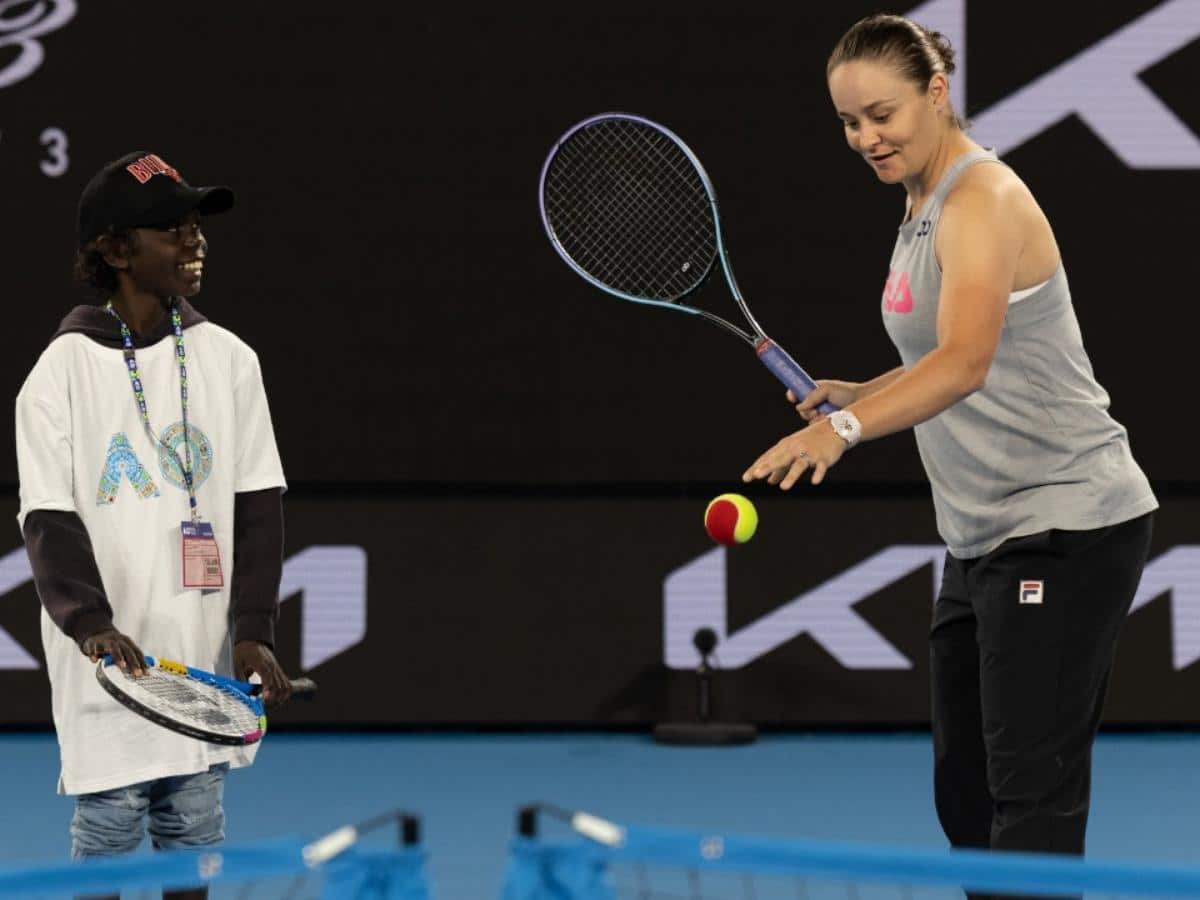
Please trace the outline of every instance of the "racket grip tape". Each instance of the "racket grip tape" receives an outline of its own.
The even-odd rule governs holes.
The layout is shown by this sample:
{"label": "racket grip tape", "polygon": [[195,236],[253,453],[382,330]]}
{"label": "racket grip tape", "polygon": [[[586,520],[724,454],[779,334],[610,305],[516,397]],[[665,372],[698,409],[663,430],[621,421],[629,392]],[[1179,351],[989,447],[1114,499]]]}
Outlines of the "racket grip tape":
{"label": "racket grip tape", "polygon": [[[310,678],[303,677],[289,681],[293,699],[314,700],[318,690],[317,684]],[[250,692],[254,695],[260,695],[263,688],[262,683],[251,683]]]}
{"label": "racket grip tape", "polygon": [[[768,338],[762,338],[756,346],[756,352],[761,362],[801,401],[818,387],[815,382],[795,360],[784,350]],[[837,411],[838,407],[825,400],[817,408],[820,412],[827,414]]]}

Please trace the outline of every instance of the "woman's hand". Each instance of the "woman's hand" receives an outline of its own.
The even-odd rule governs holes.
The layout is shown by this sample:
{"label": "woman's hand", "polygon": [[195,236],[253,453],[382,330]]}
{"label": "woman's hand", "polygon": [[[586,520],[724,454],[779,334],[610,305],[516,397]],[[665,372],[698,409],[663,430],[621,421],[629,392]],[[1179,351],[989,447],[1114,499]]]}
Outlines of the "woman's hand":
{"label": "woman's hand", "polygon": [[757,459],[742,476],[744,482],[762,479],[773,485],[778,484],[782,490],[789,490],[806,470],[812,469],[811,481],[814,485],[821,483],[828,469],[837,463],[847,448],[847,444],[822,417],[819,421],[781,440]]}
{"label": "woman's hand", "polygon": [[816,382],[817,388],[800,402],[791,390],[787,390],[787,398],[802,418],[811,423],[819,422],[827,415],[816,408],[826,401],[841,409],[857,401],[860,397],[863,385],[858,383],[833,380],[821,380]]}

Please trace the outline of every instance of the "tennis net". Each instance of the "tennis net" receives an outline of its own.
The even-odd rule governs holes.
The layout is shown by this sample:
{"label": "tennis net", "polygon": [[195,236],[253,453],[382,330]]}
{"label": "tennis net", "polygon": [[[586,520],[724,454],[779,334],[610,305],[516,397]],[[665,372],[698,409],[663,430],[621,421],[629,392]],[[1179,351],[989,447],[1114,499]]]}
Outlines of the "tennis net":
{"label": "tennis net", "polygon": [[[974,896],[999,897],[1200,897],[1200,866],[1141,865],[1039,854],[949,850],[929,851],[813,841],[789,841],[736,835],[617,824],[589,815],[542,804],[521,809],[506,876],[502,900],[824,900],[885,900]],[[567,824],[567,835],[547,840],[542,833],[546,818]]]}
{"label": "tennis net", "polygon": [[[314,900],[429,900],[431,895],[426,874],[426,855],[420,843],[419,820],[408,813],[394,812],[333,831],[315,840],[287,838],[251,843],[43,865],[0,867],[0,897],[60,898],[90,896],[157,897],[160,891],[205,886],[212,900],[224,898]],[[400,846],[385,849],[358,845],[361,836],[393,821],[399,826]]]}

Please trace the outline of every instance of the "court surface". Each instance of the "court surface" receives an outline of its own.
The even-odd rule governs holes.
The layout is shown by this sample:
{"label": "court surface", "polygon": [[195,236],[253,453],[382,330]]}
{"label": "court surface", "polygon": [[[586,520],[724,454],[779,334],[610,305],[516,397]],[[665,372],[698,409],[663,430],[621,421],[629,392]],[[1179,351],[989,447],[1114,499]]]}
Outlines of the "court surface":
{"label": "court surface", "polygon": [[[663,747],[634,734],[274,734],[269,735],[254,767],[231,774],[226,799],[228,840],[235,843],[280,834],[315,835],[395,806],[421,815],[435,896],[443,900],[498,897],[517,805],[539,800],[588,811],[620,821],[793,837],[859,840],[925,848],[945,846],[931,802],[931,749],[927,733],[768,735],[747,747],[703,749]],[[1200,765],[1200,735],[1187,733],[1102,735],[1096,748],[1089,852],[1092,856],[1147,861],[1200,862]],[[53,734],[11,734],[0,737],[0,785],[8,812],[0,821],[0,861],[43,861],[66,858],[71,799],[56,796],[57,748]]]}

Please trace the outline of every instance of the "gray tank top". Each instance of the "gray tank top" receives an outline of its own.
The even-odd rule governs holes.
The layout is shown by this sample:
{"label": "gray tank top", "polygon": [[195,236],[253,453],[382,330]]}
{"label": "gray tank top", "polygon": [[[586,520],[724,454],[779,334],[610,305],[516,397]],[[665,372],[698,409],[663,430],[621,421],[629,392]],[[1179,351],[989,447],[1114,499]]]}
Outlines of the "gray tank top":
{"label": "gray tank top", "polygon": [[[1126,430],[1108,414],[1109,396],[1095,379],[1074,312],[1064,267],[1037,290],[1012,295],[998,346],[984,387],[915,429],[919,451],[932,488],[939,532],[953,556],[966,559],[984,555],[1008,538],[1053,529],[1085,530],[1124,522],[1158,507],[1147,479],[1131,455]],[[934,239],[946,196],[967,167],[981,163],[1004,164],[990,151],[965,154],[949,167],[922,209],[899,229],[883,299],[883,322],[907,369],[935,347],[941,275],[935,256]]]}

